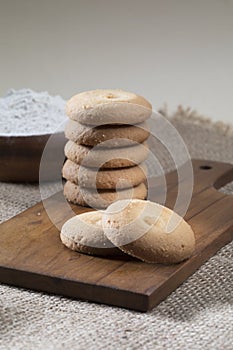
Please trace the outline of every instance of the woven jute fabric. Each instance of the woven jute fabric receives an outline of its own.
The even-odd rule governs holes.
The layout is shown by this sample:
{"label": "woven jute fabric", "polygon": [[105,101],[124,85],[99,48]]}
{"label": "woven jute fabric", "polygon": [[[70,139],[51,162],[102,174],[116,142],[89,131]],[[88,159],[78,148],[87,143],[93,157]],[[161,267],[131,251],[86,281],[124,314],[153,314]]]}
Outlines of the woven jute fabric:
{"label": "woven jute fabric", "polygon": [[[164,301],[152,311],[145,314],[108,306],[101,305],[64,298],[2,285],[0,287],[1,300],[0,309],[0,349],[7,349],[145,349],[232,349],[233,339],[233,242],[222,249]],[[213,123],[199,116],[193,112],[179,108],[177,112],[169,118],[182,136],[193,158],[207,159],[233,163],[233,127],[220,123]],[[21,185],[0,183],[0,195],[1,221],[4,221],[31,206],[40,200],[40,193],[38,187],[34,185]],[[233,183],[221,190],[228,194],[233,194]],[[47,187],[48,194],[56,190],[56,186],[51,185]]]}

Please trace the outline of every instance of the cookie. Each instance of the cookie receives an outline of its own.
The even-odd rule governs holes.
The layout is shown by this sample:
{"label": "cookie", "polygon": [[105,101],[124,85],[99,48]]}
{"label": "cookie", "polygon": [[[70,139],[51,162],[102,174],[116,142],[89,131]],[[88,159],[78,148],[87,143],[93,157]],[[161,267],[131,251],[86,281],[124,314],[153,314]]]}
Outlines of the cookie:
{"label": "cookie", "polygon": [[104,209],[112,203],[118,200],[123,199],[136,198],[141,199],[145,199],[147,195],[147,191],[146,184],[142,183],[136,186],[131,189],[124,189],[117,192],[113,190],[100,190],[97,192],[90,189],[85,188],[81,188],[77,185],[69,181],[67,181],[64,186],[64,195],[68,201],[78,205]]}
{"label": "cookie", "polygon": [[117,255],[121,255],[122,253],[118,248],[114,247],[110,241],[105,237],[102,227],[102,213],[98,211],[94,211],[81,214],[73,217],[66,222],[62,227],[60,235],[61,240],[64,245],[70,249],[82,253],[101,256]]}
{"label": "cookie", "polygon": [[136,124],[144,121],[151,116],[152,110],[151,104],[144,98],[136,94],[118,89],[114,90],[110,89],[104,90],[99,89],[80,93],[72,97],[66,104],[66,113],[70,119],[75,120],[83,124],[90,125],[117,124]]}
{"label": "cookie", "polygon": [[103,220],[104,233],[110,241],[124,252],[141,260],[150,263],[161,263],[168,264],[180,262],[188,258],[193,254],[195,246],[195,238],[194,233],[190,225],[182,218],[177,214],[171,210],[163,206],[153,202],[134,199],[129,201],[125,200],[118,201],[110,205],[107,209],[104,215]]}
{"label": "cookie", "polygon": [[82,166],[75,163],[68,159],[63,166],[62,174],[65,179],[70,181],[80,186],[81,187],[90,188],[105,189],[126,188],[137,186],[139,184],[146,181],[146,169],[145,165],[135,166],[126,168],[110,169],[102,169],[98,171],[95,169]]}
{"label": "cookie", "polygon": [[[99,145],[99,147],[104,146],[102,147],[106,148],[133,146],[134,142],[135,144],[144,142],[149,136],[148,126],[146,122],[143,122],[136,125],[107,125],[95,127],[84,125],[72,120],[69,120],[66,125],[65,130],[65,136],[70,140],[78,144],[82,144],[88,146],[94,146]],[[101,143],[105,143],[102,146]]]}
{"label": "cookie", "polygon": [[65,146],[64,150],[66,157],[77,164],[84,166],[98,168],[117,168],[128,167],[133,166],[142,162],[147,158],[149,152],[146,143],[137,145],[130,147],[118,148],[110,149],[100,148],[97,146],[94,148],[77,144],[72,141],[68,141]]}

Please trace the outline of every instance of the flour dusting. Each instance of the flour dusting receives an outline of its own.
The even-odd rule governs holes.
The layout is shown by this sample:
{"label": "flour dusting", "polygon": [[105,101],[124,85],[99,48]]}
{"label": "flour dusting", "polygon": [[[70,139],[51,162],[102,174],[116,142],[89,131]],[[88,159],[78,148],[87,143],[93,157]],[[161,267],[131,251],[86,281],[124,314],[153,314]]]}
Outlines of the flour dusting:
{"label": "flour dusting", "polygon": [[36,92],[30,89],[22,89],[18,90],[10,89],[4,97],[0,98],[0,136],[24,136],[45,134],[52,133],[56,131],[60,131],[64,129],[64,123],[67,118],[64,111],[66,102],[62,97],[49,95],[48,92]]}

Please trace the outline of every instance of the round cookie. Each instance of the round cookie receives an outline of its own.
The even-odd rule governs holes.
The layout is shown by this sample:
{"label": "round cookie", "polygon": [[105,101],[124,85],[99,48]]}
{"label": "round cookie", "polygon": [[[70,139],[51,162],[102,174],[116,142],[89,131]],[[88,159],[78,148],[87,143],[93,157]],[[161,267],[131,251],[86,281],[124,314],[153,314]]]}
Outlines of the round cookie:
{"label": "round cookie", "polygon": [[125,200],[118,201],[110,205],[107,209],[104,215],[103,220],[104,233],[113,244],[118,247],[124,252],[141,260],[150,263],[161,263],[168,264],[180,262],[188,258],[193,254],[195,246],[195,237],[191,226],[187,223],[177,214],[171,210],[163,206],[153,202],[134,199],[129,201]]}
{"label": "round cookie", "polygon": [[66,157],[77,164],[84,166],[98,168],[117,168],[128,167],[133,166],[142,162],[147,158],[149,152],[146,143],[133,146],[129,147],[109,149],[101,148],[97,147],[93,148],[86,146],[76,144],[72,141],[68,141],[65,146],[64,150]]}
{"label": "round cookie", "polygon": [[70,249],[78,252],[87,254],[103,256],[116,255],[121,255],[122,253],[118,248],[114,247],[110,241],[105,237],[102,227],[102,213],[98,211],[94,211],[81,214],[73,217],[67,221],[65,223],[62,227],[60,235],[61,240],[64,245]]}
{"label": "round cookie", "polygon": [[136,198],[141,199],[145,199],[147,195],[147,191],[146,184],[142,183],[136,186],[131,189],[124,189],[117,192],[113,190],[99,190],[98,193],[90,189],[82,188],[75,184],[69,181],[67,181],[64,186],[64,195],[68,201],[78,205],[104,209],[108,207],[112,203],[118,200],[123,199]]}
{"label": "round cookie", "polygon": [[149,118],[152,112],[152,105],[143,97],[130,92],[128,92],[118,89],[113,90],[109,89],[103,90],[99,89],[80,93],[72,97],[66,104],[66,113],[70,119],[75,120],[83,124],[90,125],[117,124],[125,124],[123,123],[136,124],[142,122]]}
{"label": "round cookie", "polygon": [[110,169],[99,169],[101,170],[81,166],[75,163],[68,159],[65,163],[63,167],[62,174],[65,179],[70,181],[80,186],[81,187],[90,188],[105,189],[126,188],[137,186],[139,184],[146,181],[146,169],[145,165],[135,166],[126,168]]}
{"label": "round cookie", "polygon": [[88,146],[94,146],[99,145],[101,148],[101,143],[105,143],[103,145],[104,148],[108,148],[132,146],[135,142],[135,144],[144,142],[150,135],[146,121],[136,125],[107,125],[95,127],[84,125],[72,120],[69,120],[66,125],[65,130],[65,136],[70,140],[78,144],[82,144]]}

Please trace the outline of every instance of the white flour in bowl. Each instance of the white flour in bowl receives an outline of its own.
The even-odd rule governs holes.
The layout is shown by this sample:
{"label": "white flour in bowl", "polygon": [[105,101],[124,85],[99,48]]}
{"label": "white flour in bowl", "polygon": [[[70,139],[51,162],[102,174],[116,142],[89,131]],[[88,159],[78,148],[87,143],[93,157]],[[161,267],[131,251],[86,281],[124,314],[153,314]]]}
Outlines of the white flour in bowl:
{"label": "white flour in bowl", "polygon": [[64,110],[66,101],[59,96],[52,96],[47,93],[49,92],[36,92],[30,89],[22,89],[18,90],[10,89],[4,97],[0,98],[0,136],[23,136],[47,134],[52,133],[56,131],[60,131],[64,129],[64,123],[67,119]]}

